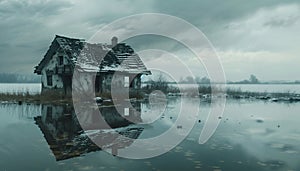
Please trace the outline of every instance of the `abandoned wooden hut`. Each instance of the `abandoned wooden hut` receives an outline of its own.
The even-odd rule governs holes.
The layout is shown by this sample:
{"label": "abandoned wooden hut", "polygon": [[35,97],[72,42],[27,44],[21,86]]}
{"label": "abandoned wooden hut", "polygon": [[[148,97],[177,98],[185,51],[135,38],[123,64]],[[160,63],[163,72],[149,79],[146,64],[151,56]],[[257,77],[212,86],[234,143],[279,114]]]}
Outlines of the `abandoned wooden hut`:
{"label": "abandoned wooden hut", "polygon": [[111,90],[112,79],[114,76],[114,84],[117,84],[121,87],[127,87],[131,90],[137,90],[141,88],[141,79],[142,75],[149,75],[151,73],[146,67],[140,58],[129,45],[122,43],[118,43],[118,39],[116,37],[112,37],[111,44],[99,43],[94,44],[88,43],[81,39],[70,38],[56,35],[44,57],[41,61],[35,68],[34,73],[41,75],[42,93],[49,92],[57,92],[63,95],[72,95],[72,79],[74,68],[86,73],[96,73],[95,81],[92,88],[94,88],[95,92],[104,93],[109,93]]}

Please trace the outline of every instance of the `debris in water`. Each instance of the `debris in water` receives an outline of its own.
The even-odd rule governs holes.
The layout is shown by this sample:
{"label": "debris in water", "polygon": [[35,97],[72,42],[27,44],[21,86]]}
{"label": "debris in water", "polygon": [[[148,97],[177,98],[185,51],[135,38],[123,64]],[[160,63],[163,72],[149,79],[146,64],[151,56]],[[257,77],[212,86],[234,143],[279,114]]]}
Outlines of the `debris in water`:
{"label": "debris in water", "polygon": [[100,97],[97,97],[93,99],[97,102],[95,103],[102,103],[103,101],[104,100]]}
{"label": "debris in water", "polygon": [[262,119],[256,119],[256,122],[259,123],[263,123],[265,121]]}

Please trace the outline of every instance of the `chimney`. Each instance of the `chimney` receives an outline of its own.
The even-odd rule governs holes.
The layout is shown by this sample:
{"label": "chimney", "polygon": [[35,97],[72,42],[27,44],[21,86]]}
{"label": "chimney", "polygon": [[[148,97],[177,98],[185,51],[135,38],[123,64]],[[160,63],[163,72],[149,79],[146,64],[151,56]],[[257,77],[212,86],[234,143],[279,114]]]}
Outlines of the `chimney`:
{"label": "chimney", "polygon": [[118,43],[118,38],[117,37],[113,37],[111,40],[112,43],[112,47],[115,47]]}

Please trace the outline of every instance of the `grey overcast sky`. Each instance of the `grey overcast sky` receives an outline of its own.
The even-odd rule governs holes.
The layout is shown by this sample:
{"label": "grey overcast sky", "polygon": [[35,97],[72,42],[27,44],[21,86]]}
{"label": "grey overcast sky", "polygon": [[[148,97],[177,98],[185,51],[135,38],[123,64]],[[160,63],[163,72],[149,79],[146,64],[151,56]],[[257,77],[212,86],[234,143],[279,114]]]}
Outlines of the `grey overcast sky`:
{"label": "grey overcast sky", "polygon": [[168,14],[183,18],[203,31],[216,49],[220,57],[228,80],[240,80],[248,77],[252,74],[263,80],[300,80],[300,0],[294,0],[200,0],[119,0],[89,0],[85,1],[81,0],[0,0],[0,35],[1,39],[0,46],[0,72],[33,73],[33,68],[42,58],[56,34],[88,39],[100,28],[118,18],[134,14],[155,12]]}

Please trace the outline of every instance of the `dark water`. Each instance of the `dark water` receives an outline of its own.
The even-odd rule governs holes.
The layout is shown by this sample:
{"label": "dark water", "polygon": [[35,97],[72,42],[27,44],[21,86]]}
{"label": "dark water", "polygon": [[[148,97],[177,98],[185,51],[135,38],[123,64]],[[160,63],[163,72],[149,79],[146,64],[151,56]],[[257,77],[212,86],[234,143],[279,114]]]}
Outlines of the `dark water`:
{"label": "dark water", "polygon": [[[202,145],[198,144],[198,139],[211,105],[204,103],[200,105],[199,116],[193,129],[186,139],[170,151],[160,156],[149,159],[136,160],[120,158],[103,151],[94,144],[84,135],[78,122],[74,116],[72,106],[13,104],[0,104],[0,170],[7,171],[29,170],[33,171],[50,170],[231,170],[250,170],[300,170],[300,114],[300,104],[266,103],[258,101],[253,102],[243,101],[228,101],[218,129],[208,142]],[[168,100],[166,109],[163,114],[157,116],[152,114],[161,111],[157,108],[150,110],[152,106],[145,102],[136,104],[135,108],[142,113],[132,118],[138,124],[132,124],[117,114],[113,108],[101,109],[106,122],[112,125],[122,133],[131,137],[133,141],[127,141],[122,147],[117,145],[120,141],[114,141],[115,145],[110,145],[109,139],[102,142],[109,148],[115,147],[124,148],[131,146],[135,139],[146,138],[159,135],[172,127],[177,117],[181,102],[192,110],[198,108],[199,104],[192,100]],[[105,139],[107,132],[101,132],[96,137]],[[90,129],[102,129],[99,123]],[[141,123],[148,122],[158,117],[157,121],[147,124]]]}

